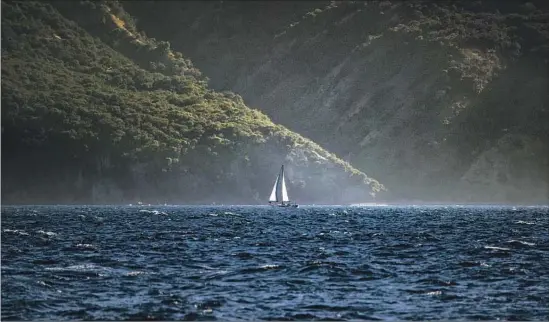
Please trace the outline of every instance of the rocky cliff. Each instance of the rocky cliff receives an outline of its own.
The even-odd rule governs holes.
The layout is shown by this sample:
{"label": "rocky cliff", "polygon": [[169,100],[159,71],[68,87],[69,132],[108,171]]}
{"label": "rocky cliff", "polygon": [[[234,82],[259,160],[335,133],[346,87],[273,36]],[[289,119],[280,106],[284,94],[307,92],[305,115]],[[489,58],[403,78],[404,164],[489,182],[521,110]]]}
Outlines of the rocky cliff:
{"label": "rocky cliff", "polygon": [[547,203],[549,199],[549,65],[549,9],[544,1],[519,2],[469,1],[438,2],[428,1],[341,1],[285,2],[267,1],[241,2],[235,1],[193,2],[145,1],[122,3],[137,19],[137,24],[147,29],[152,36],[171,42],[172,47],[191,57],[217,90],[230,90],[242,95],[247,104],[260,109],[275,121],[314,140],[361,170],[366,170],[385,184],[392,193],[391,199],[460,202],[508,202]]}
{"label": "rocky cliff", "polygon": [[136,26],[133,19],[117,1],[70,1],[2,1],[2,203],[121,203],[142,201],[152,203],[265,203],[281,163],[286,164],[291,197],[301,203],[341,203],[371,200],[385,190],[381,184],[325,150],[315,143],[273,122],[264,114],[245,105],[241,97],[230,92],[216,92],[208,88],[206,79],[183,54],[170,48],[170,43],[150,38]]}

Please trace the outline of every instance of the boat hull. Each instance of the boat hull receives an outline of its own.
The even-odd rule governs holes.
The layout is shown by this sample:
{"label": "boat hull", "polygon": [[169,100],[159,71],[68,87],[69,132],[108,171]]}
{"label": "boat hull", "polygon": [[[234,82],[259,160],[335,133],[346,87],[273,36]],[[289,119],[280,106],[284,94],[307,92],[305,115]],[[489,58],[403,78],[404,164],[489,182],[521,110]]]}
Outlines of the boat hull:
{"label": "boat hull", "polygon": [[297,208],[300,206],[296,204],[268,204],[273,207],[290,208]]}

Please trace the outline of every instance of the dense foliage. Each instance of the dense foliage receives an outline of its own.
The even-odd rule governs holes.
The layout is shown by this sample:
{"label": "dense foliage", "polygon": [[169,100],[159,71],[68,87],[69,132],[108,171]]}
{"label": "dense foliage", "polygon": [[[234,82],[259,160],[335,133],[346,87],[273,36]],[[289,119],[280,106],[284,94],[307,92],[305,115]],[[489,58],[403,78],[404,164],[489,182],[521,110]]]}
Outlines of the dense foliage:
{"label": "dense foliage", "polygon": [[[64,2],[2,1],[2,192],[4,200],[15,202],[117,202],[141,200],[156,202],[174,201],[197,202],[210,200],[257,201],[263,200],[278,165],[299,148],[309,157],[301,167],[313,175],[331,169],[341,174],[332,184],[347,184],[362,190],[365,199],[370,191],[377,192],[383,189],[381,185],[308,140],[273,123],[261,112],[246,107],[239,96],[228,92],[220,93],[207,89],[205,78],[181,54],[171,50],[169,43],[147,38],[144,33],[138,32],[130,17],[117,2],[68,1]],[[267,163],[258,158],[263,148],[277,151]],[[320,196],[318,188],[301,194],[304,199]],[[249,189],[233,188],[241,180],[246,180]]]}

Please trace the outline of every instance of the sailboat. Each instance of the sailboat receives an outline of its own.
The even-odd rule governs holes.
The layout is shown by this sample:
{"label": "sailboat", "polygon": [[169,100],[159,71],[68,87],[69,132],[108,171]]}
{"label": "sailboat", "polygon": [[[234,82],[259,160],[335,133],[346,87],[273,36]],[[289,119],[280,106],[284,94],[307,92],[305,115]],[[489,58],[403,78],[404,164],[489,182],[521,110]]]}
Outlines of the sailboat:
{"label": "sailboat", "polygon": [[292,207],[296,208],[299,206],[296,204],[291,204],[289,199],[287,190],[285,182],[284,171],[284,165],[282,165],[279,173],[277,177],[270,196],[269,201],[269,205],[281,207]]}

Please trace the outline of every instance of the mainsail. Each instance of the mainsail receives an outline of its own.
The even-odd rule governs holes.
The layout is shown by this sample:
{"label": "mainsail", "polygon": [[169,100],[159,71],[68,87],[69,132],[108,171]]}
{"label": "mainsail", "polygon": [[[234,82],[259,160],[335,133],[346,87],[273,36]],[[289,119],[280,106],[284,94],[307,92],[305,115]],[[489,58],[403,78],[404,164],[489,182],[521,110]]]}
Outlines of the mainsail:
{"label": "mainsail", "polygon": [[269,201],[270,202],[289,202],[289,199],[285,183],[284,171],[284,167],[282,164],[280,171],[280,172],[277,177],[270,196]]}
{"label": "mainsail", "polygon": [[[281,171],[281,182],[280,187],[281,185],[280,193],[281,191],[281,197],[280,201],[285,202],[289,202],[288,194],[287,191],[285,183],[284,168],[284,167],[282,164]],[[278,194],[277,195],[278,197]]]}

